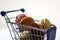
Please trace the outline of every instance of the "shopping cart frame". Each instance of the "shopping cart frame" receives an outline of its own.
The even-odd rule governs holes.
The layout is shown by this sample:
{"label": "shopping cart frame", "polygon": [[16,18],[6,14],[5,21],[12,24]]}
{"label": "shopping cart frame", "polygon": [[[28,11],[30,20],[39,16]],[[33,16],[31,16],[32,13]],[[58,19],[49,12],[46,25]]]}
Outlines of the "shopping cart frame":
{"label": "shopping cart frame", "polygon": [[[5,13],[5,11],[1,11],[0,14],[4,17],[7,24],[8,29],[9,29],[10,34],[12,38],[12,40],[15,40],[13,39],[18,40],[16,37],[17,34],[19,38],[19,36],[19,35],[15,29],[12,24],[14,24],[18,25],[18,24],[11,22],[6,14],[12,12],[20,11],[24,13],[25,11],[25,9],[21,8],[23,9],[14,10],[10,11],[6,11]],[[55,25],[52,26],[55,26],[47,30],[44,30],[36,28],[31,27],[31,28],[43,31],[46,31],[47,33],[47,40],[55,40],[56,33],[56,29],[57,29]],[[15,37],[13,38],[11,31],[8,24],[9,22],[10,24],[12,27],[10,27],[14,30],[13,31]],[[8,20],[7,21],[7,19],[8,19]],[[21,39],[19,39],[19,40],[20,40]]]}

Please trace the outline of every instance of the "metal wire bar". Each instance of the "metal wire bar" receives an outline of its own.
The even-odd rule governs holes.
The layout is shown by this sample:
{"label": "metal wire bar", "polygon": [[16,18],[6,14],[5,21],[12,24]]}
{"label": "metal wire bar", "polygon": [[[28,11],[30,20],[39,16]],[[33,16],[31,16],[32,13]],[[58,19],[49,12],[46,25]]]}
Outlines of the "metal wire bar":
{"label": "metal wire bar", "polygon": [[[16,32],[14,27],[13,24],[10,23],[11,27],[13,31],[13,33],[16,39],[17,40],[17,38],[15,32]],[[8,17],[6,14],[6,16],[9,22],[11,22]]]}
{"label": "metal wire bar", "polygon": [[22,24],[17,24],[13,22],[7,22],[9,23],[17,25],[22,27],[23,26],[27,28],[34,29],[40,31],[47,32],[47,29],[43,30],[43,29],[36,28],[31,26],[27,26]]}
{"label": "metal wire bar", "polygon": [[12,38],[12,40],[14,40],[14,38],[13,37],[10,29],[5,16],[4,16],[8,29]]}

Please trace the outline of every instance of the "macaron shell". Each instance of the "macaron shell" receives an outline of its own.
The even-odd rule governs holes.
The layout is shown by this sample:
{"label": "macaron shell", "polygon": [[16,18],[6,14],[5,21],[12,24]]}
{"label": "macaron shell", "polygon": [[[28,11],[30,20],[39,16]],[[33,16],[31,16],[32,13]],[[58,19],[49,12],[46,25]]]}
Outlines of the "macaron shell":
{"label": "macaron shell", "polygon": [[34,27],[39,28],[40,28],[37,22],[36,24],[35,22]]}
{"label": "macaron shell", "polygon": [[47,29],[51,27],[51,24],[49,20],[45,18],[46,19],[42,19],[39,23],[41,29]]}
{"label": "macaron shell", "polygon": [[29,35],[22,33],[19,35],[21,36],[19,37],[24,39],[25,38],[29,38]]}
{"label": "macaron shell", "polygon": [[24,14],[20,14],[15,17],[17,18],[27,16]]}
{"label": "macaron shell", "polygon": [[41,30],[42,28],[43,30],[44,23],[44,19],[42,19],[38,24]]}
{"label": "macaron shell", "polygon": [[17,18],[15,21],[18,25],[20,22]]}
{"label": "macaron shell", "polygon": [[[34,21],[31,17],[25,17],[19,22],[24,25],[31,26],[33,27],[35,22]],[[22,28],[24,31],[28,31],[30,29],[28,28],[24,27]]]}
{"label": "macaron shell", "polygon": [[51,24],[49,20],[48,19],[44,19],[44,24],[46,25],[44,25],[46,28],[47,29],[51,27]]}

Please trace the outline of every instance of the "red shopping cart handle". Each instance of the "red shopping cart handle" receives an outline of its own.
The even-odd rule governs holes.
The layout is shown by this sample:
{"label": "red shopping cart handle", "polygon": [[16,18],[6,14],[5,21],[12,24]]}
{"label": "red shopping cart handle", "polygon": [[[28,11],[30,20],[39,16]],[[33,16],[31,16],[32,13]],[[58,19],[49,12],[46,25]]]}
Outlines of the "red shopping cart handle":
{"label": "red shopping cart handle", "polygon": [[6,11],[1,11],[0,14],[3,16],[7,15],[5,14],[7,13],[14,12],[18,11],[25,12],[25,10],[26,9],[22,8],[17,10],[8,11],[4,12]]}

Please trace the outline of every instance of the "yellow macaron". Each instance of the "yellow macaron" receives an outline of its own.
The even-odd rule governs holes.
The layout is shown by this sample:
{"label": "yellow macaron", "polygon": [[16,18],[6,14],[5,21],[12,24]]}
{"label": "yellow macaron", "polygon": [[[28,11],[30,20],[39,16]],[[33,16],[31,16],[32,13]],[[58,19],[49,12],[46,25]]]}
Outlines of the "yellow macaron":
{"label": "yellow macaron", "polygon": [[52,26],[51,25],[50,21],[46,18],[44,19],[42,19],[39,23],[41,29],[48,29]]}

